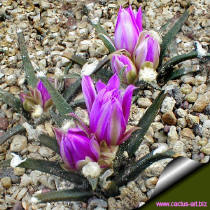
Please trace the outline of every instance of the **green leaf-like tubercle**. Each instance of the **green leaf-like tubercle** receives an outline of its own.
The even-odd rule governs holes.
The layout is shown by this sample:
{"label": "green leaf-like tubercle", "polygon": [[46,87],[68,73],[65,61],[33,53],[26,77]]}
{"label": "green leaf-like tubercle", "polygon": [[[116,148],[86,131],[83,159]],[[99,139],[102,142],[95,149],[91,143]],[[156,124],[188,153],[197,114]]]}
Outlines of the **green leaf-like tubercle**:
{"label": "green leaf-like tubercle", "polygon": [[164,91],[161,91],[157,98],[155,99],[153,103],[147,110],[143,116],[140,120],[138,124],[139,129],[132,134],[129,140],[128,140],[124,143],[127,143],[127,151],[130,157],[130,155],[134,155],[142,141],[144,136],[154,119],[165,97]]}
{"label": "green leaf-like tubercle", "polygon": [[42,77],[40,78],[43,83],[47,89],[50,94],[54,104],[61,115],[63,115],[73,112],[72,108],[71,107],[66,101],[63,97],[53,86],[48,80],[46,77]]}
{"label": "green leaf-like tubercle", "polygon": [[34,197],[38,199],[38,202],[45,202],[62,201],[84,201],[93,196],[93,192],[89,191],[82,191],[74,189],[75,190],[67,190],[55,191],[39,194]]}
{"label": "green leaf-like tubercle", "polygon": [[165,56],[166,52],[167,49],[171,42],[175,37],[180,30],[182,26],[187,19],[189,15],[189,13],[187,9],[184,13],[178,20],[174,25],[163,38],[162,40],[163,40],[161,45],[160,60],[159,67],[162,63],[163,57]]}
{"label": "green leaf-like tubercle", "polygon": [[29,86],[33,87],[34,88],[36,87],[38,80],[36,77],[33,66],[32,65],[30,59],[28,55],[27,49],[25,44],[25,40],[22,32],[18,32],[17,34],[18,38],[18,41],[20,49],[23,65],[27,81]]}

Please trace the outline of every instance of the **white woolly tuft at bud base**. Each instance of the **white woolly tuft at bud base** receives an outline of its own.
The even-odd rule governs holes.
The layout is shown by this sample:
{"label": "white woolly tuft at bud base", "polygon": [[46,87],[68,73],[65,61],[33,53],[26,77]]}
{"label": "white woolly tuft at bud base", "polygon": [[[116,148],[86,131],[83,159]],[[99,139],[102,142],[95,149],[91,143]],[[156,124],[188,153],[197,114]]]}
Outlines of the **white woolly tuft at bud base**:
{"label": "white woolly tuft at bud base", "polygon": [[99,176],[101,172],[101,169],[99,165],[97,164],[99,163],[93,162],[89,162],[89,163],[85,165],[82,169],[82,172],[85,177],[88,177],[95,178]]}

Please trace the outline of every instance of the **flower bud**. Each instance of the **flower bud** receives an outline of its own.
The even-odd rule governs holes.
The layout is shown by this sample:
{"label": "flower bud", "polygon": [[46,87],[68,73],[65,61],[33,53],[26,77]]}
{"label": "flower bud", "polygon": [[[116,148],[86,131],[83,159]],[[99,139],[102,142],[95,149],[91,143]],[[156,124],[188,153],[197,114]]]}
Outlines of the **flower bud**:
{"label": "flower bud", "polygon": [[[125,80],[125,83],[130,84],[134,83],[134,82],[137,77],[137,71],[135,66],[130,58],[124,55],[120,54],[114,54],[112,57],[111,61],[111,65],[113,72],[119,74],[117,75],[122,75],[123,79],[124,82]],[[123,71],[125,72],[120,72]]]}
{"label": "flower bud", "polygon": [[58,129],[54,129],[56,134],[56,138],[58,143],[60,147],[60,153],[66,167],[69,169],[75,170],[80,169],[86,164],[91,161],[96,162],[98,161],[100,155],[100,151],[98,143],[94,138],[89,138],[84,131],[79,128],[71,128],[73,129],[69,129],[67,133],[65,133],[62,131]]}
{"label": "flower bud", "polygon": [[40,80],[37,85],[35,89],[30,89],[30,90],[27,94],[23,93],[20,93],[20,98],[23,103],[23,106],[26,111],[34,113],[34,116],[41,116],[42,113],[41,110],[45,112],[47,111],[52,104],[52,100],[51,97],[46,88]]}
{"label": "flower bud", "polygon": [[160,47],[157,39],[152,36],[151,33],[144,31],[145,32],[141,32],[139,37],[138,42],[134,51],[133,58],[139,72],[140,71],[141,71],[143,65],[144,67],[145,62],[148,62],[152,64],[152,68],[155,69],[157,68],[159,63]]}
{"label": "flower bud", "polygon": [[131,6],[128,7],[130,8],[123,9],[121,6],[120,8],[117,19],[117,23],[116,23],[114,39],[115,39],[115,46],[117,50],[121,49],[125,49],[132,54],[137,42],[139,34],[142,30],[142,15],[141,8],[139,8],[139,10],[137,14],[134,14],[134,13]]}

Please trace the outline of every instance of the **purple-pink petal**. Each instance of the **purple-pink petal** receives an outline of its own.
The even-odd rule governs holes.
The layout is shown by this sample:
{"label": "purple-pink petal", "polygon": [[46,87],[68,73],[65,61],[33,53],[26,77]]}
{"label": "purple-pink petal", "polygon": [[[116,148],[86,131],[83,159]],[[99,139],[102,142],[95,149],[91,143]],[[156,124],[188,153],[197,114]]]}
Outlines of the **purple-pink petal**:
{"label": "purple-pink petal", "polygon": [[124,94],[123,96],[122,103],[122,107],[123,113],[125,120],[126,124],[127,124],[130,112],[131,104],[132,100],[132,96],[133,92],[136,88],[135,86],[131,85],[129,85],[126,89]]}
{"label": "purple-pink petal", "polygon": [[120,86],[120,80],[118,76],[116,75],[118,74],[114,74],[110,79],[108,82],[107,86],[107,90],[118,89]]}
{"label": "purple-pink petal", "polygon": [[118,15],[117,21],[115,29],[115,36],[114,34],[115,40],[115,45],[118,50],[121,49],[125,49],[132,54],[135,47],[136,43],[138,39],[139,31],[138,33],[138,28],[136,24],[135,19],[133,12],[131,8],[126,9],[122,9],[122,7],[121,6]]}
{"label": "purple-pink petal", "polygon": [[118,145],[118,141],[119,142],[121,137],[125,131],[126,127],[126,123],[124,118],[122,110],[122,106],[121,105],[117,99],[113,99],[112,104],[110,108],[111,110],[111,114],[109,122],[107,128],[107,144],[110,145]]}
{"label": "purple-pink petal", "polygon": [[102,89],[106,87],[106,86],[100,79],[96,84],[96,88],[97,92],[101,91]]}
{"label": "purple-pink petal", "polygon": [[143,21],[142,18],[142,11],[140,6],[136,15],[136,19],[135,17],[136,21],[136,23],[138,27],[140,33],[143,29],[142,22]]}
{"label": "purple-pink petal", "polygon": [[150,37],[147,42],[147,55],[145,59],[145,61],[148,61],[153,63],[154,59],[154,39],[151,37]]}
{"label": "purple-pink petal", "polygon": [[47,89],[44,85],[40,79],[39,81],[36,88],[37,88],[37,89],[41,94],[42,100],[42,102],[43,108],[45,104],[51,97]]}
{"label": "purple-pink petal", "polygon": [[83,76],[82,81],[82,89],[85,100],[86,105],[88,110],[89,115],[94,101],[95,100],[96,92],[95,88],[91,79],[89,76]]}

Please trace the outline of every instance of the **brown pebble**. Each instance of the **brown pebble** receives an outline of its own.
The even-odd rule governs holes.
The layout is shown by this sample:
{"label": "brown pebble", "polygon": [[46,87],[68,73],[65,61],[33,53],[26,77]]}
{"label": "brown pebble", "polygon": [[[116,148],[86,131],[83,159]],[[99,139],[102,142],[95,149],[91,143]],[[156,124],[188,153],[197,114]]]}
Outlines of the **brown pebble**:
{"label": "brown pebble", "polygon": [[169,125],[176,125],[177,120],[173,112],[171,111],[169,111],[165,113],[162,115],[162,118],[163,122],[164,122]]}
{"label": "brown pebble", "polygon": [[188,128],[184,128],[181,132],[181,135],[184,137],[191,138],[189,139],[194,139],[195,137],[195,135],[194,135],[192,130]]}
{"label": "brown pebble", "polygon": [[0,129],[6,130],[9,124],[8,121],[8,119],[3,117],[0,117]]}

